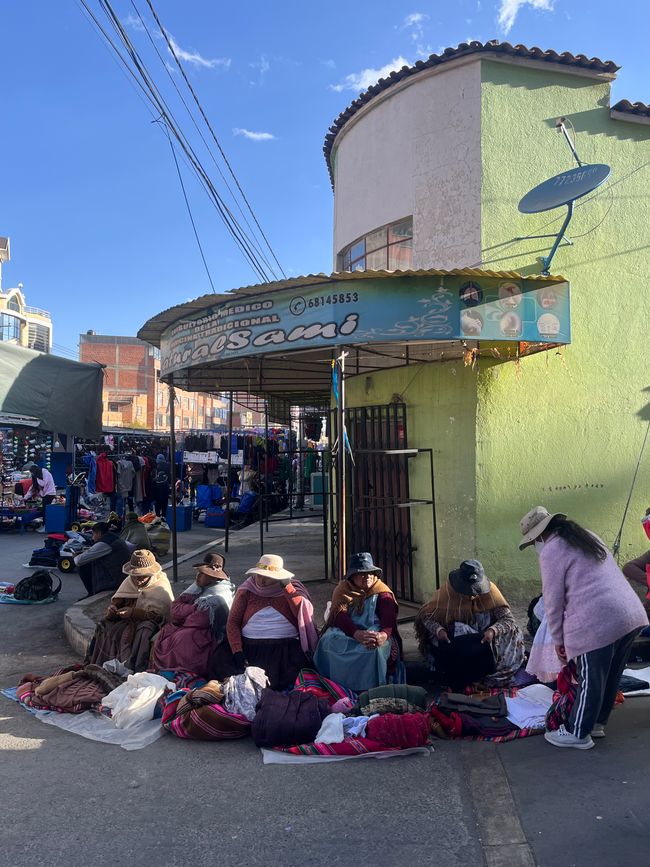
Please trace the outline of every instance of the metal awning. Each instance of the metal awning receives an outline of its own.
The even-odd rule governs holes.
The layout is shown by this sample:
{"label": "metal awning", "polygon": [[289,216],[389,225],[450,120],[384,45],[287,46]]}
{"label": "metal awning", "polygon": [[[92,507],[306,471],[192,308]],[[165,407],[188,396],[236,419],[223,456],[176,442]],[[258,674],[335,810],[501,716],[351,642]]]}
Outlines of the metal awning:
{"label": "metal awning", "polygon": [[331,361],[341,345],[350,351],[345,371],[352,376],[409,364],[462,358],[468,351],[489,352],[505,360],[570,342],[569,285],[562,276],[523,276],[517,272],[468,268],[455,270],[361,271],[313,275],[240,288],[228,293],[206,295],[157,314],[140,329],[138,337],[161,349],[161,378],[189,391],[238,391],[299,405],[328,403],[331,381]]}

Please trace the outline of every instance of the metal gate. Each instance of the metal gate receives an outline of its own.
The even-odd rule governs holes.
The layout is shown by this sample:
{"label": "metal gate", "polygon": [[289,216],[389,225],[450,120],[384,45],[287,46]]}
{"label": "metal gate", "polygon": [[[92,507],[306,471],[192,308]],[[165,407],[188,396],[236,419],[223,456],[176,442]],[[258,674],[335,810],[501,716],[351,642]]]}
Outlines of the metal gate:
{"label": "metal gate", "polygon": [[[346,426],[354,461],[347,457],[346,525],[348,554],[354,551],[369,551],[384,573],[383,578],[400,599],[413,600],[413,572],[410,509],[403,506],[410,501],[408,463],[412,450],[407,450],[406,406],[400,403],[393,404],[346,409]],[[336,522],[336,506],[334,500],[339,493],[336,484],[330,484],[330,491],[337,491],[330,499],[330,563],[334,572],[337,563],[339,534]],[[330,442],[337,441],[336,414],[332,413],[330,420]]]}

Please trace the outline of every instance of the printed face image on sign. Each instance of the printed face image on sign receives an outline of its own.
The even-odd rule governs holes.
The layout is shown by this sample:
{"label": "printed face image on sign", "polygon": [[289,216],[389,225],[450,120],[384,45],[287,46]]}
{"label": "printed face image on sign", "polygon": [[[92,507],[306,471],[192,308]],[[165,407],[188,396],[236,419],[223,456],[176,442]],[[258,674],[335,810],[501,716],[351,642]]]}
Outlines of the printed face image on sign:
{"label": "printed face image on sign", "polygon": [[520,335],[522,330],[522,322],[520,317],[518,314],[510,312],[511,313],[506,313],[501,317],[499,325],[502,335],[509,337],[515,337]]}
{"label": "printed face image on sign", "polygon": [[561,327],[560,320],[553,314],[547,313],[542,315],[541,315],[537,321],[537,327],[541,336],[551,338],[555,336],[559,333]]}
{"label": "printed face image on sign", "polygon": [[461,329],[464,335],[469,336],[479,336],[482,332],[484,324],[483,317],[477,312],[470,309],[461,312]]}
{"label": "printed face image on sign", "polygon": [[511,282],[507,282],[500,285],[498,292],[501,306],[504,309],[516,309],[520,304],[522,300],[522,296],[520,288],[517,284]]}
{"label": "printed face image on sign", "polygon": [[547,310],[553,309],[556,305],[558,301],[558,295],[556,291],[553,287],[548,287],[538,291],[537,296],[539,305],[542,309]]}
{"label": "printed face image on sign", "polygon": [[476,306],[482,303],[484,294],[482,288],[476,283],[472,281],[461,286],[459,296],[461,301],[468,307]]}

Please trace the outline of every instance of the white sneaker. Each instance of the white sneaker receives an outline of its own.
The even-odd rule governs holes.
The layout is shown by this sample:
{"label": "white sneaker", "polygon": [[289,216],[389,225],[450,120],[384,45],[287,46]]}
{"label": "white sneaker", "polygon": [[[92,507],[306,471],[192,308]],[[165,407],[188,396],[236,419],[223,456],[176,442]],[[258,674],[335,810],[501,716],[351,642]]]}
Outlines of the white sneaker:
{"label": "white sneaker", "polygon": [[46,530],[44,526],[43,526],[39,528],[34,532],[41,534],[45,534],[46,532]]}
{"label": "white sneaker", "polygon": [[591,733],[591,738],[602,738],[606,737],[605,726],[602,724],[595,723],[593,727]]}
{"label": "white sneaker", "polygon": [[546,731],[544,736],[546,741],[557,747],[569,747],[577,749],[585,750],[593,748],[595,745],[590,735],[583,738],[578,738],[573,734],[567,731],[564,725],[561,725],[557,731]]}

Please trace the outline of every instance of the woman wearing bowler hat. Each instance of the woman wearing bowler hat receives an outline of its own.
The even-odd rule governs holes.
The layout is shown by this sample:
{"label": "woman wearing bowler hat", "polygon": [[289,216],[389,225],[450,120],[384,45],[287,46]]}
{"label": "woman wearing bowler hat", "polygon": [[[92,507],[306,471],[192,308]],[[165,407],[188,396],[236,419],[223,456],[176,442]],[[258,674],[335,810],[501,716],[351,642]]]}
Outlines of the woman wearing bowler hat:
{"label": "woman wearing bowler hat", "polygon": [[438,676],[457,692],[473,683],[484,681],[491,686],[506,686],[524,661],[524,638],[501,591],[487,577],[481,563],[476,560],[466,560],[461,563],[459,568],[449,573],[448,583],[434,594],[430,602],[421,608],[414,624],[421,652]]}
{"label": "woman wearing bowler hat", "polygon": [[398,606],[393,592],[381,579],[382,570],[375,565],[370,553],[358,553],[351,556],[346,575],[334,591],[329,614],[314,659],[319,673],[353,691],[362,691],[386,684],[405,682],[404,666],[401,661],[402,645],[397,626]]}
{"label": "woman wearing bowler hat", "polygon": [[170,621],[157,636],[152,653],[152,664],[158,670],[191,672],[207,679],[224,679],[233,673],[232,657],[226,639],[226,626],[234,594],[234,587],[225,571],[225,559],[220,553],[207,553],[202,562],[194,565],[196,571],[195,580],[172,605]]}

